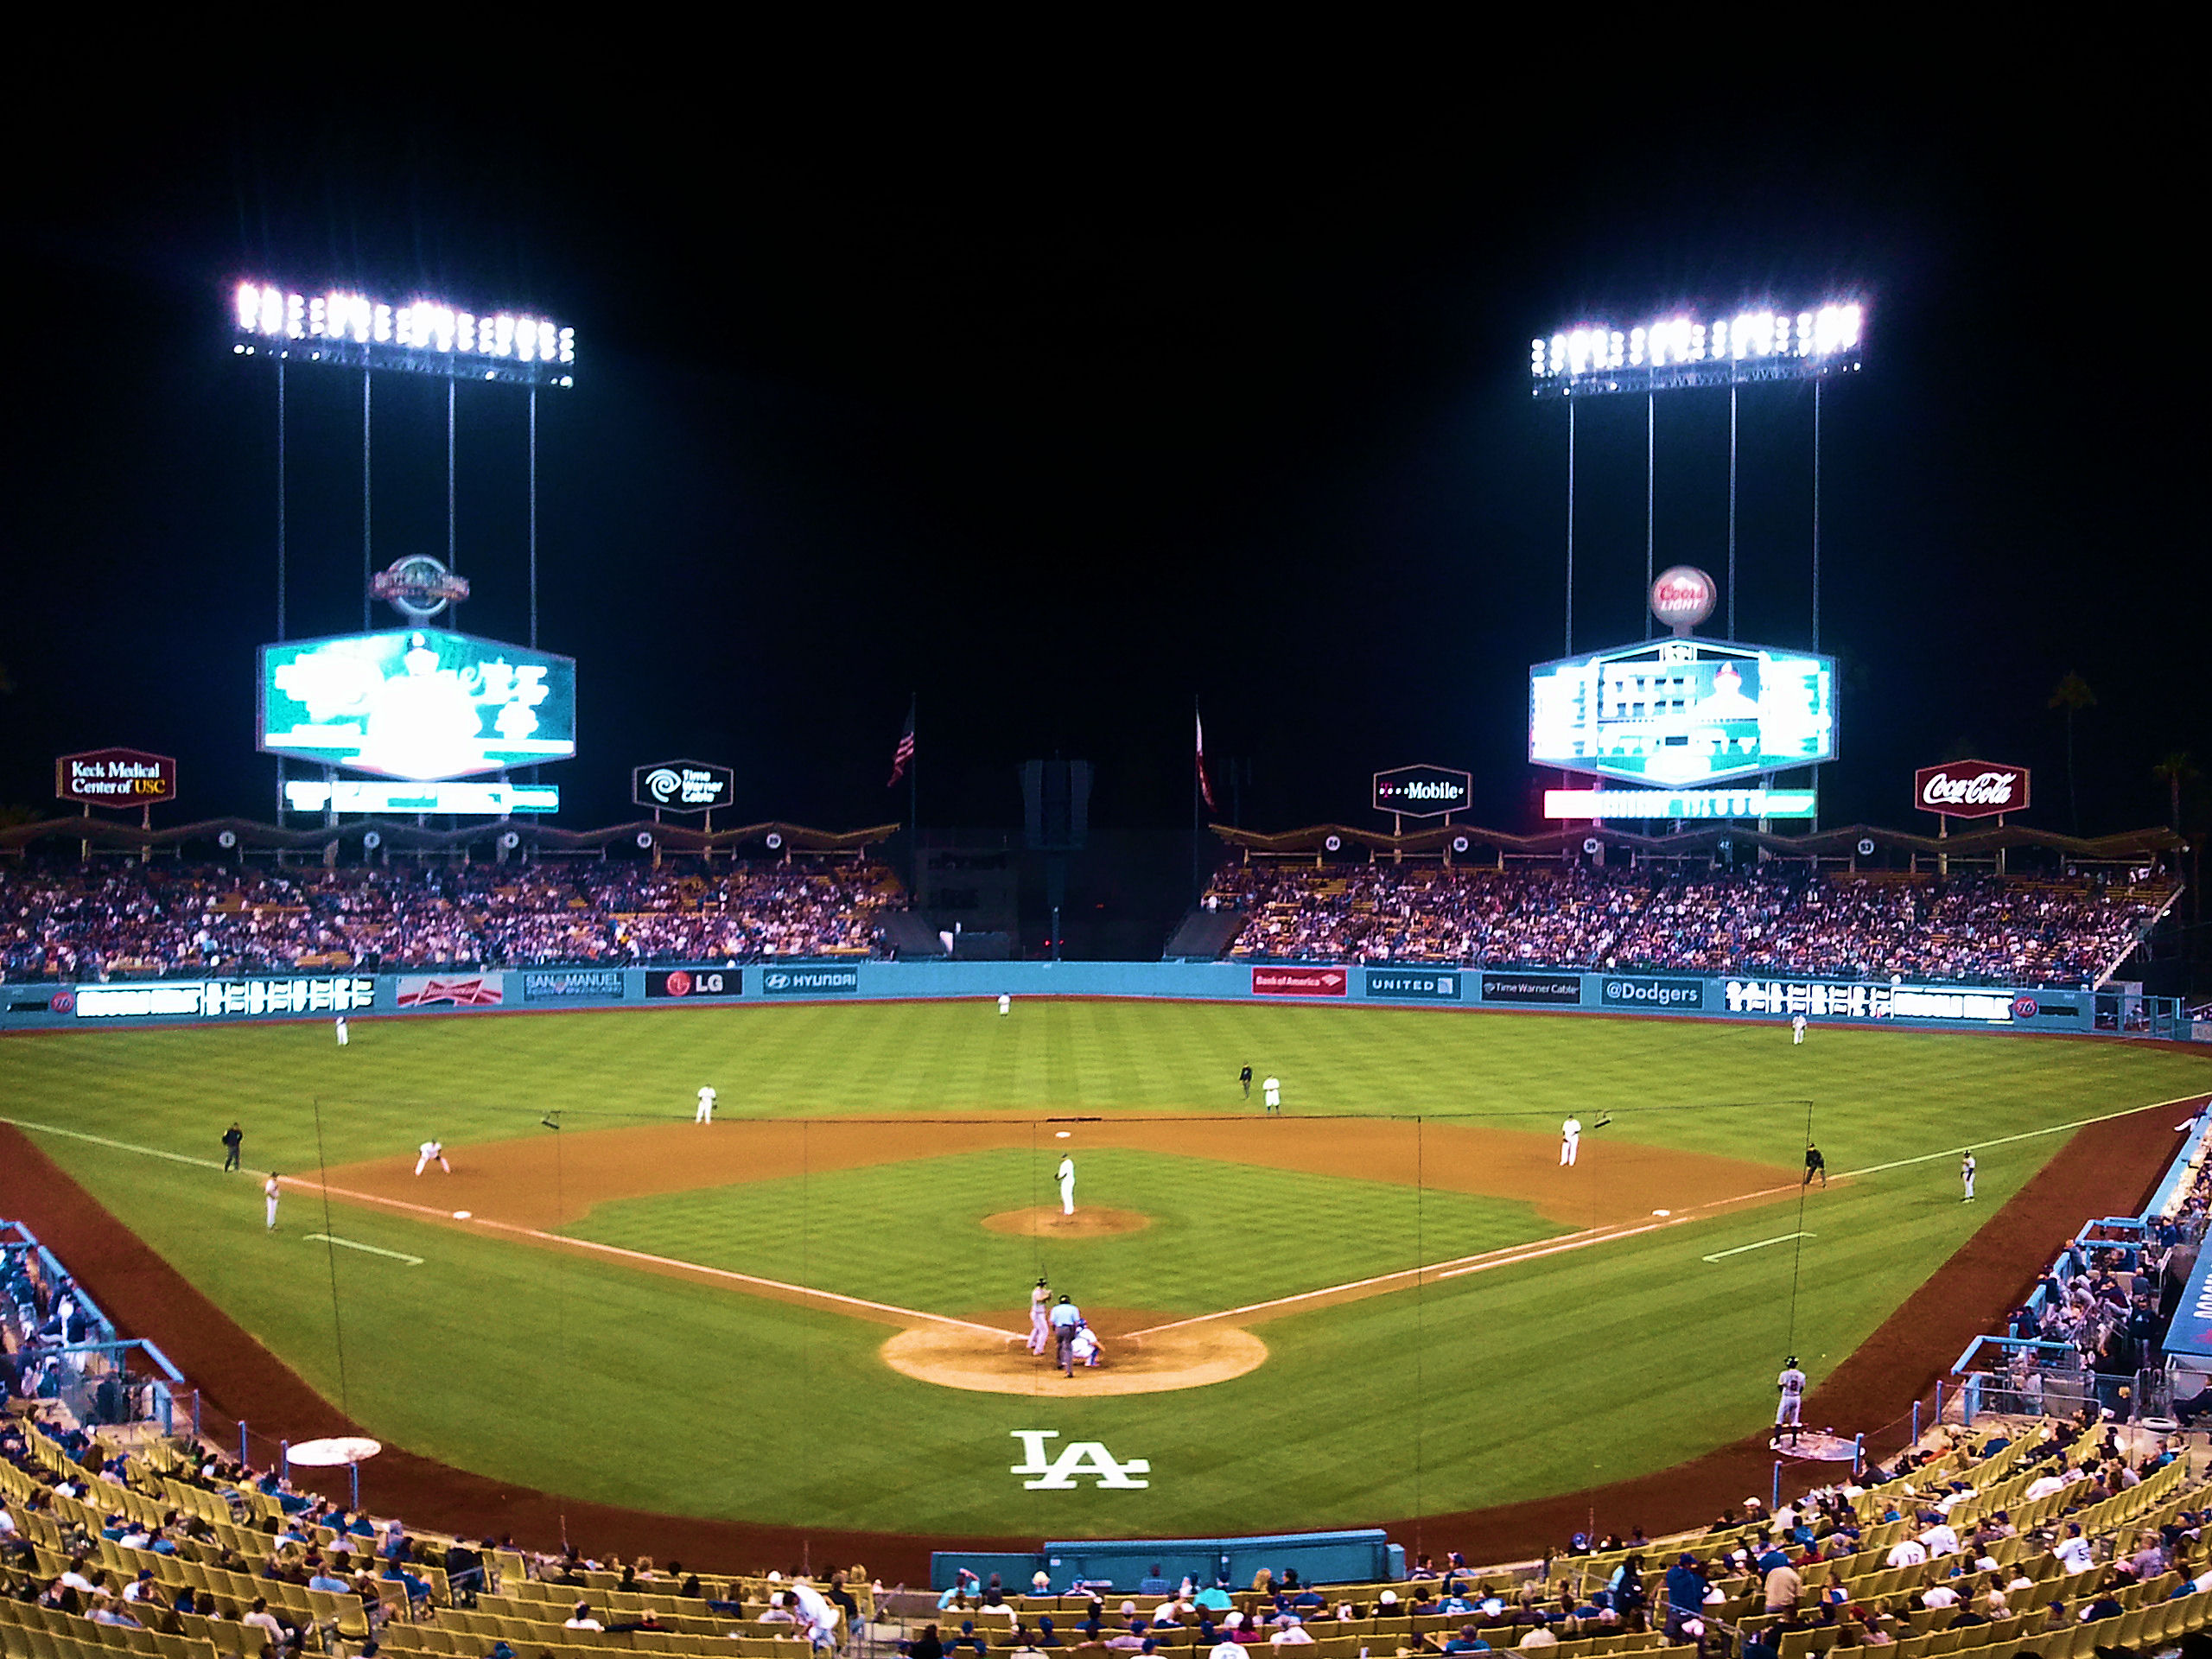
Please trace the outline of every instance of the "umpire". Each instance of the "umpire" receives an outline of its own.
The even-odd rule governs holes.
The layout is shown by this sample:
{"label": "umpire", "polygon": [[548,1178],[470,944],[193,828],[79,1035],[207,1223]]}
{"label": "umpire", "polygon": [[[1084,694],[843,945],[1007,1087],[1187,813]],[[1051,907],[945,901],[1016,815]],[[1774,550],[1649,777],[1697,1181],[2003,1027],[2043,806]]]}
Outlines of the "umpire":
{"label": "umpire", "polygon": [[1056,1364],[1071,1379],[1074,1368],[1072,1345],[1075,1336],[1084,1323],[1079,1309],[1066,1294],[1061,1294],[1050,1316],[1050,1321],[1056,1340]]}

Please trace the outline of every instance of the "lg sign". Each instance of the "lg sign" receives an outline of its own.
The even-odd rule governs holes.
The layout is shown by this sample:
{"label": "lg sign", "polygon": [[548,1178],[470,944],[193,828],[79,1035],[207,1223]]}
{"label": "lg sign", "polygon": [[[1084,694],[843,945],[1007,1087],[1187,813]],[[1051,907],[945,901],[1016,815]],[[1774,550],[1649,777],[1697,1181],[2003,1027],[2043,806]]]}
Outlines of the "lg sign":
{"label": "lg sign", "polygon": [[2024,810],[2030,804],[2030,772],[2027,768],[1972,760],[1963,760],[1918,770],[1916,774],[1916,802],[1921,809],[1944,816],[1974,819]]}

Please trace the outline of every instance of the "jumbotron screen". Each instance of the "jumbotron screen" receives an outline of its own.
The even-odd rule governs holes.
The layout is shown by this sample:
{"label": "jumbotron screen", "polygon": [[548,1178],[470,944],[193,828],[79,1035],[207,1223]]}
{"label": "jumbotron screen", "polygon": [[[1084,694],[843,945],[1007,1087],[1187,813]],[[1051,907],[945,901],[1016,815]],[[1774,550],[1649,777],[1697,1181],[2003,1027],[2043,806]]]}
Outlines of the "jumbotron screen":
{"label": "jumbotron screen", "polygon": [[1815,654],[1690,639],[1655,640],[1536,665],[1530,669],[1529,759],[1532,764],[1637,783],[1687,787],[1833,760],[1837,754],[1834,658]]}
{"label": "jumbotron screen", "polygon": [[575,676],[573,658],[455,632],[416,628],[286,642],[260,648],[259,747],[263,751],[408,780],[438,779],[571,758],[575,754]]}

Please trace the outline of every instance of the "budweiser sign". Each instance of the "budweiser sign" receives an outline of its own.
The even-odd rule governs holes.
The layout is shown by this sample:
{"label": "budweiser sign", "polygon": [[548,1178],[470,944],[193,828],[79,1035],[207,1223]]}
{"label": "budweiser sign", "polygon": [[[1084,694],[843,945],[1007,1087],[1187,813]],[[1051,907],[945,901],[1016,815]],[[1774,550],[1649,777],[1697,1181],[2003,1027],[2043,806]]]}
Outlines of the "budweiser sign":
{"label": "budweiser sign", "polygon": [[1918,770],[1916,774],[1916,802],[1921,809],[1945,816],[1968,818],[1991,817],[2024,810],[2030,804],[2030,772],[2027,768],[1972,760],[1963,760]]}

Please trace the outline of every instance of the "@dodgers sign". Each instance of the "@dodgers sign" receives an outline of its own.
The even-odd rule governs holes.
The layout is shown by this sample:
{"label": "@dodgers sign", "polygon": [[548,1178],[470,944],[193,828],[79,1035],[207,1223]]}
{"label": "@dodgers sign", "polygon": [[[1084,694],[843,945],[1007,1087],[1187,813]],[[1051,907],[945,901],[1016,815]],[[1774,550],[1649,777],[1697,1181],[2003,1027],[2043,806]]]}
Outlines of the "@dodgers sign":
{"label": "@dodgers sign", "polygon": [[1149,1486],[1148,1481],[1130,1477],[1151,1472],[1148,1459],[1116,1460],[1102,1442],[1090,1440],[1068,1442],[1052,1462],[1046,1461],[1045,1441],[1060,1437],[1058,1431],[1024,1430],[1009,1432],[1025,1446],[1025,1460],[1010,1466],[1010,1473],[1038,1477],[1022,1482],[1026,1490],[1074,1490],[1080,1476],[1093,1475],[1097,1489],[1142,1489]]}

